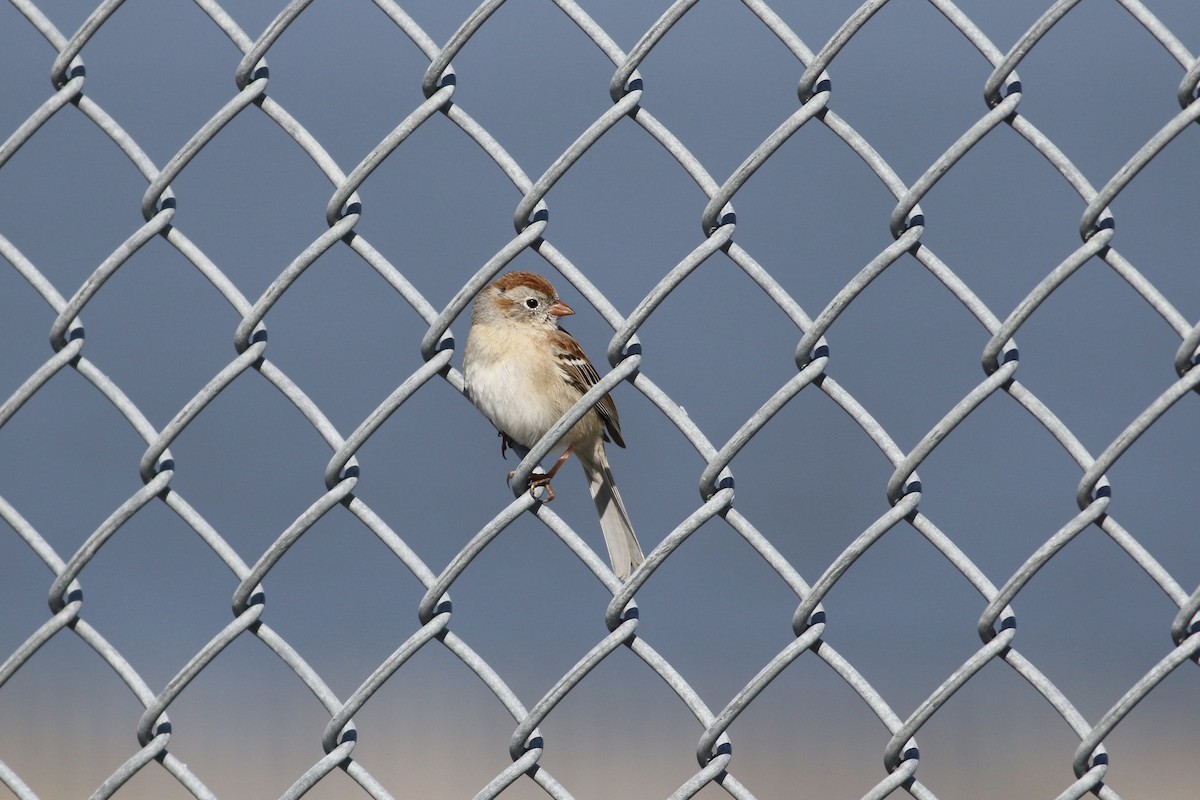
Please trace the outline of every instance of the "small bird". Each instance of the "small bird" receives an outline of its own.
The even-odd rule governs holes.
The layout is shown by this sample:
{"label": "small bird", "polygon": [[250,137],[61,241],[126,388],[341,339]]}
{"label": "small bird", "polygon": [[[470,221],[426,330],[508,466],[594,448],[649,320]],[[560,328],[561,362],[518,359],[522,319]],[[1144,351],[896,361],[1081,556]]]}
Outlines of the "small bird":
{"label": "small bird", "polygon": [[[600,378],[576,340],[558,324],[559,318],[574,313],[545,278],[530,272],[510,272],[483,289],[475,301],[463,365],[467,396],[500,432],[502,452],[510,441],[531,448]],[[616,576],[623,581],[645,559],[621,497],[614,483],[604,446],[606,440],[624,448],[616,405],[607,394],[561,438],[566,450],[548,473],[532,477],[529,490],[545,485],[548,501],[555,496],[549,484],[561,465],[574,453],[583,467]]]}

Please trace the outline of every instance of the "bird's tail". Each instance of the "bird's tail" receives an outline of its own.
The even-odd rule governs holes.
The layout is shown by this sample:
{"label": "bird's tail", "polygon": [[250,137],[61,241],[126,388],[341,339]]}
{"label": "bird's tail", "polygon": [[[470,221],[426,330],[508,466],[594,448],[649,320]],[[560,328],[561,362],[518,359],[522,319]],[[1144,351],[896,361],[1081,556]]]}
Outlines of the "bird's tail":
{"label": "bird's tail", "polygon": [[623,581],[628,578],[633,569],[644,561],[644,555],[616,486],[602,444],[594,459],[580,459],[599,518],[600,524],[616,576]]}

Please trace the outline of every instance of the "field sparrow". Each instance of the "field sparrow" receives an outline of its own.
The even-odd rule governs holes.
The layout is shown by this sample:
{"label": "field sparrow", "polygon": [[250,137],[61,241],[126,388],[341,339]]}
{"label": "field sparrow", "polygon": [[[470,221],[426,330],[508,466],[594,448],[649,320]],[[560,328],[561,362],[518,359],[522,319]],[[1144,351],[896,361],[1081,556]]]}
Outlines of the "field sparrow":
{"label": "field sparrow", "polygon": [[[575,312],[560,299],[552,285],[542,277],[526,271],[505,274],[481,291],[472,310],[472,325],[465,350],[463,369],[467,396],[502,434],[502,450],[509,441],[531,448],[588,390],[600,377],[574,338],[558,326],[558,318]],[[608,440],[624,448],[617,410],[611,396],[605,395],[560,441],[567,449],[547,474],[534,476],[529,487],[546,486],[548,500],[555,496],[548,483],[570,455],[574,452],[583,468],[597,512],[615,574],[623,581],[645,559],[614,481],[603,445]]]}

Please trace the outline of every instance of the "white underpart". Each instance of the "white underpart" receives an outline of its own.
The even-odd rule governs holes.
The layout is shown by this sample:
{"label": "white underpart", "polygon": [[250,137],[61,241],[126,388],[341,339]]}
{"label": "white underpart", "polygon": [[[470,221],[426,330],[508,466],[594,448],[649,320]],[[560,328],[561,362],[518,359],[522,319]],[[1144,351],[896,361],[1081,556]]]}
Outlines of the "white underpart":
{"label": "white underpart", "polygon": [[[469,360],[464,366],[467,393],[471,400],[496,428],[526,447],[532,447],[559,418],[564,410],[543,398],[544,394],[534,390],[541,380],[559,376],[541,376],[538,371],[546,369],[545,363],[533,358],[491,358],[480,352],[480,357]],[[533,352],[523,345],[505,349],[508,353]]]}

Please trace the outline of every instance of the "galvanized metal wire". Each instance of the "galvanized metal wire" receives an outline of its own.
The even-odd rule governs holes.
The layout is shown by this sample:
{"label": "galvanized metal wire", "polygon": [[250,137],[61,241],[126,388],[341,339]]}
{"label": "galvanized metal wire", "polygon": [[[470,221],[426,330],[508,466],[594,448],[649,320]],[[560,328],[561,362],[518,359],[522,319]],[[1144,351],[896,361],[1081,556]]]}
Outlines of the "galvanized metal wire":
{"label": "galvanized metal wire", "polygon": [[[1078,0],[1059,0],[1005,50],[950,0],[929,1],[991,67],[977,118],[912,183],[905,180],[839,110],[835,81],[838,54],[889,0],[865,1],[821,47],[811,48],[765,1],[743,3],[795,60],[796,108],[724,178],[714,175],[654,113],[640,68],[661,40],[696,6],[695,0],[675,2],[625,51],[579,2],[557,0],[541,13],[563,13],[611,64],[610,105],[539,175],[531,175],[455,97],[460,83],[451,63],[505,1],[482,2],[440,47],[398,2],[374,0],[379,12],[430,61],[425,74],[409,76],[424,96],[357,164],[340,165],[313,134],[273,97],[266,59],[275,44],[306,11],[312,0],[292,0],[257,37],[243,29],[237,11],[210,0],[195,3],[242,55],[229,63],[235,91],[161,168],[87,92],[87,44],[122,6],[122,0],[101,2],[75,33],[66,36],[34,0],[10,1],[50,44],[52,91],[0,145],[0,169],[56,115],[80,113],[131,162],[147,183],[140,209],[144,220],[77,286],[60,286],[0,233],[0,256],[54,311],[49,355],[0,406],[0,427],[13,418],[60,372],[72,369],[117,411],[146,445],[137,469],[143,484],[72,552],[59,552],[21,513],[19,499],[0,497],[0,518],[50,570],[49,615],[0,665],[0,690],[55,636],[75,636],[107,663],[145,710],[130,732],[138,744],[91,796],[110,798],[141,770],[165,770],[194,798],[216,796],[173,750],[170,706],[224,649],[241,638],[256,638],[302,681],[330,715],[320,740],[324,753],[282,796],[296,799],[340,769],[371,798],[399,797],[356,758],[355,715],[418,650],[441,646],[472,672],[514,720],[508,750],[512,764],[479,789],[478,798],[494,798],[516,781],[529,780],[554,799],[574,796],[540,761],[545,744],[539,725],[609,655],[626,648],[666,684],[699,725],[695,771],[670,797],[687,798],[714,784],[736,799],[757,797],[740,778],[730,726],[774,680],[801,658],[820,663],[855,693],[890,733],[881,749],[885,769],[865,798],[883,798],[900,789],[916,799],[940,796],[920,779],[919,734],[954,694],[990,663],[1002,664],[1018,675],[1065,721],[1080,741],[1071,766],[1077,779],[1060,787],[1059,798],[1119,797],[1109,783],[1105,740],[1138,703],[1185,663],[1200,661],[1200,590],[1190,591],[1114,517],[1107,473],[1141,436],[1200,385],[1200,330],[1119,251],[1112,203],[1143,168],[1200,118],[1200,60],[1139,0],[1118,2],[1181,68],[1176,112],[1114,174],[1095,183],[1022,110],[1021,61],[1076,7]],[[479,290],[523,254],[536,256],[589,302],[612,329],[604,378],[522,459],[510,481],[514,497],[443,566],[429,563],[356,492],[359,451],[393,413],[433,382],[464,390],[453,361],[463,339],[452,331]],[[698,454],[698,505],[652,548],[642,566],[623,584],[565,519],[523,488],[558,439],[602,395],[625,382],[645,398]],[[1097,455],[1022,380],[1016,338],[1030,318],[1083,265],[1098,260],[1108,265],[1181,341],[1168,358],[1176,377]],[[1107,712],[1091,720],[1018,647],[1016,603],[1035,574],[1089,527],[1102,531],[1160,588],[1179,613],[1160,622],[1174,642]],[[893,238],[821,309],[805,309],[737,238],[737,193],[804,126],[820,126],[862,160],[896,202],[885,224]],[[805,391],[824,396],[851,419],[893,468],[884,490],[889,506],[818,575],[804,577],[736,505],[734,460],[784,407]],[[1009,577],[986,575],[921,508],[923,485],[916,471],[962,422],[993,396],[1022,409],[1078,465],[1077,514],[1066,519]],[[532,704],[520,699],[497,670],[456,633],[450,592],[475,557],[525,513],[537,518],[576,555],[613,596],[603,614],[608,631]],[[903,525],[925,539],[980,597],[979,647],[909,714],[900,713],[840,651],[822,602],[862,555]],[[516,190],[513,236],[446,297],[428,297],[357,229],[364,206],[357,190],[413,133],[440,114],[476,145]],[[980,379],[912,447],[904,448],[838,379],[832,339],[839,317],[869,285],[906,256],[922,266],[986,332]],[[1011,309],[991,309],[934,249],[936,220],[927,219],[919,203],[976,145],[1006,127],[1049,163],[1082,202],[1078,245]],[[266,321],[272,309],[322,253],[347,247],[390,286],[427,325],[419,346],[423,362],[351,432],[339,431],[309,394],[270,358]],[[725,442],[712,440],[644,367],[639,331],[680,284],[716,254],[723,254],[774,303],[795,328],[795,371]],[[697,212],[701,235],[634,308],[620,310],[554,242],[548,193],[615,126],[634,126],[694,181],[708,200]],[[322,493],[261,553],[241,553],[178,491],[171,445],[240,375],[257,371],[319,435],[331,450]],[[425,588],[415,629],[352,693],[342,698],[269,622],[268,593],[273,567],[325,515],[339,509],[361,522]],[[641,632],[636,595],[703,524],[718,520],[762,558],[794,595],[793,638],[730,698],[704,698]],[[325,231],[299,252],[258,298],[247,294],[188,236],[171,185],[233,119],[261,113],[310,158],[330,184]],[[155,237],[166,241],[203,276],[236,313],[235,355],[160,428],[88,355],[83,313],[101,288]],[[126,523],[153,502],[162,504],[195,532],[236,578],[231,621],[158,688],[87,620],[84,589],[88,565]],[[0,782],[20,800],[43,796],[0,759]]]}

